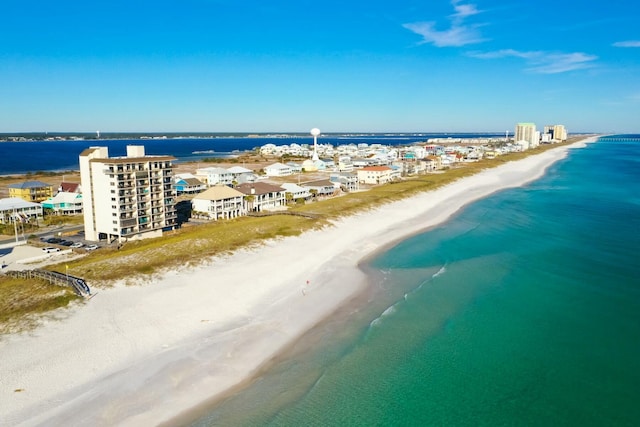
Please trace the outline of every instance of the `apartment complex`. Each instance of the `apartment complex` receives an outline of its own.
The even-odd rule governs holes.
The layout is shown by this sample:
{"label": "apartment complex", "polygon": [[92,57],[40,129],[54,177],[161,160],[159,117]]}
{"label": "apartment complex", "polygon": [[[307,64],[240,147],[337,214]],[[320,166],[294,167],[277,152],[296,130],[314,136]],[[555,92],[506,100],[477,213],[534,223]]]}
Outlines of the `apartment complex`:
{"label": "apartment complex", "polygon": [[162,236],[163,230],[173,229],[176,225],[177,217],[172,186],[172,162],[176,158],[169,156],[146,156],[144,146],[127,146],[126,156],[109,158],[107,147],[92,147],[85,150],[80,154],[79,159],[83,197],[85,236],[87,240],[97,241],[105,239],[109,241]]}

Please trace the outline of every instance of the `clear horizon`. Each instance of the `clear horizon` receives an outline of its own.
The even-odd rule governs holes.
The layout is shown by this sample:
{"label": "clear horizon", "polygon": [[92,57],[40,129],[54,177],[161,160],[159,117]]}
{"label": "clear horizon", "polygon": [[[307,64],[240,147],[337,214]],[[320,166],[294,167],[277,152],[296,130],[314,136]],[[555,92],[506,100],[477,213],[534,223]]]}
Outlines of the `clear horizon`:
{"label": "clear horizon", "polygon": [[609,4],[599,0],[576,9],[575,3],[527,0],[505,4],[496,0],[462,1],[458,0],[373,2],[363,5],[332,1],[262,2],[251,0],[240,3],[224,0],[147,1],[49,2],[37,0],[30,2],[11,2],[3,6],[4,30],[0,45],[0,133],[65,132],[137,133],[188,132],[305,133],[314,126],[326,133],[415,133],[512,132],[517,122],[534,122],[538,126],[563,123],[570,133],[637,133],[640,110],[640,37],[635,24],[640,5],[629,0]]}

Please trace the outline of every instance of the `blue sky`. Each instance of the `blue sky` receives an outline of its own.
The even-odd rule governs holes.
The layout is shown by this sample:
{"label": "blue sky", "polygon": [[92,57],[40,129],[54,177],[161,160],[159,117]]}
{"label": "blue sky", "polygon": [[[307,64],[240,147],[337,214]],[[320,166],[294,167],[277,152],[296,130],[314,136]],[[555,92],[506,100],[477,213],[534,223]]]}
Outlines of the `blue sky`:
{"label": "blue sky", "polygon": [[561,0],[476,0],[408,0],[356,2],[327,0],[193,0],[27,1],[7,0],[0,3],[0,132],[45,131],[129,131],[296,132],[318,127],[325,132],[460,132],[513,130],[515,123],[564,124],[570,132],[640,132],[640,3],[634,0],[576,2]]}

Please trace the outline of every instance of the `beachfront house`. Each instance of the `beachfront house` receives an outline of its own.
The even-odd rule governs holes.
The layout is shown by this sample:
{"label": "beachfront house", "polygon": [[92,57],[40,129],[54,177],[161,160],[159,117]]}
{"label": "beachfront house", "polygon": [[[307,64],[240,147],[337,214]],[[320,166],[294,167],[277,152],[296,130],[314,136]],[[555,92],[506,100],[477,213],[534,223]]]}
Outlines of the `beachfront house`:
{"label": "beachfront house", "polygon": [[45,183],[41,181],[26,181],[21,183],[9,184],[8,186],[10,198],[20,198],[29,202],[39,203],[53,196],[53,185]]}
{"label": "beachfront house", "polygon": [[259,212],[265,210],[271,210],[281,208],[286,206],[286,200],[285,189],[279,186],[263,182],[256,182],[254,183],[249,183],[241,184],[236,187],[237,190],[244,194],[247,208],[248,211]]}
{"label": "beachfront house", "polygon": [[217,167],[209,167],[205,168],[201,168],[196,170],[196,178],[197,178],[206,183],[209,187],[220,184],[230,186],[233,184],[234,179],[234,175],[226,169]]}
{"label": "beachfront house", "polygon": [[246,211],[244,198],[244,194],[230,187],[223,185],[216,185],[197,195],[191,200],[192,210],[194,215],[202,216],[203,215],[210,219],[217,220],[231,219],[241,216],[246,215]]}
{"label": "beachfront house", "polygon": [[29,202],[17,197],[0,199],[0,223],[5,224],[32,222],[37,222],[38,220],[43,218],[43,209],[41,204],[32,202]]}
{"label": "beachfront house", "polygon": [[359,183],[358,178],[356,173],[343,172],[339,173],[333,173],[330,177],[330,181],[335,184],[335,183],[339,184],[342,191],[348,192],[355,191],[359,190]]}
{"label": "beachfront house", "polygon": [[264,169],[265,175],[272,177],[291,176],[293,172],[291,167],[287,165],[278,162],[267,166]]}
{"label": "beachfront house", "polygon": [[259,178],[252,170],[239,166],[233,166],[227,170],[232,174],[235,185],[254,182]]}
{"label": "beachfront house", "polygon": [[176,175],[173,179],[173,187],[176,192],[176,195],[187,194],[196,194],[201,192],[207,189],[207,185],[203,182],[198,179],[193,175],[189,173]]}
{"label": "beachfront house", "polygon": [[301,182],[300,186],[308,190],[310,193],[315,195],[315,197],[327,197],[332,196],[340,192],[340,185],[331,181],[326,179],[308,182],[302,183]]}
{"label": "beachfront house", "polygon": [[43,209],[49,209],[53,214],[62,215],[76,215],[82,213],[83,207],[82,194],[71,192],[58,192],[56,195],[46,200],[41,203]]}
{"label": "beachfront house", "polygon": [[385,166],[370,166],[359,169],[357,172],[358,179],[360,183],[368,184],[372,185],[383,184],[390,182],[393,178],[395,173],[391,167]]}
{"label": "beachfront house", "polygon": [[280,186],[285,189],[285,199],[295,201],[304,200],[308,200],[311,198],[311,194],[308,189],[294,183],[284,183]]}

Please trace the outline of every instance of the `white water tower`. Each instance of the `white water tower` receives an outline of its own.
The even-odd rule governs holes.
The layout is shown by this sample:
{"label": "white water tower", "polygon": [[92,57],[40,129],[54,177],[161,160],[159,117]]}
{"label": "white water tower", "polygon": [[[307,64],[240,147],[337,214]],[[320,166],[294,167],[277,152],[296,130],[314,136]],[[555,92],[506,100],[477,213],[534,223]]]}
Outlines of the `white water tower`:
{"label": "white water tower", "polygon": [[321,132],[318,128],[314,128],[310,130],[311,135],[314,137],[314,149],[313,153],[312,160],[315,161],[319,160],[319,158],[317,150],[317,140],[318,134],[319,136]]}

